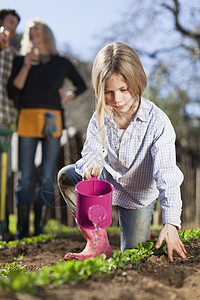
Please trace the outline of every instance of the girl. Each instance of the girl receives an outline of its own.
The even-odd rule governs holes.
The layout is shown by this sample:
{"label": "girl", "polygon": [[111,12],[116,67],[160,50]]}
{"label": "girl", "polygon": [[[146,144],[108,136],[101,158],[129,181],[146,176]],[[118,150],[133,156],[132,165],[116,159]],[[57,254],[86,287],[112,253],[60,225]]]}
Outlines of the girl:
{"label": "girl", "polygon": [[[175,133],[170,121],[164,112],[159,109],[155,104],[142,97],[143,92],[147,84],[147,79],[140,60],[136,52],[128,45],[118,42],[113,42],[101,49],[95,59],[92,72],[92,81],[96,96],[98,100],[97,110],[93,115],[89,123],[86,141],[83,148],[82,157],[76,164],[65,167],[58,173],[58,183],[63,196],[75,218],[76,210],[76,202],[74,188],[75,184],[82,179],[89,179],[93,176],[100,176],[114,185],[113,200],[113,205],[118,206],[121,235],[121,251],[134,248],[135,244],[147,240],[155,203],[158,196],[161,204],[163,226],[161,230],[155,247],[159,248],[164,240],[166,242],[169,260],[173,260],[173,249],[181,258],[186,259],[186,251],[179,237],[177,229],[180,228],[180,219],[182,203],[180,193],[180,186],[183,180],[183,175],[176,165],[175,152]],[[81,232],[88,242],[82,253],[77,254],[71,253],[66,255],[65,259],[75,258],[84,259],[93,255],[94,231],[80,228]],[[106,233],[106,229],[101,229],[97,242],[98,250],[95,254],[105,253],[107,257],[111,257],[111,250]]]}

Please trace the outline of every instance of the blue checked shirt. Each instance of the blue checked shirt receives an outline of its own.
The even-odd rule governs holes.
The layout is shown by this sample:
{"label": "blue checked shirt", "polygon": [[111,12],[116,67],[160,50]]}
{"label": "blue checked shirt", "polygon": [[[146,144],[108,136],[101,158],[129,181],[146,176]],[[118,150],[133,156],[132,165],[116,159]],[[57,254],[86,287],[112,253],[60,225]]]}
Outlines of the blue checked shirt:
{"label": "blue checked shirt", "polygon": [[159,197],[162,213],[162,218],[163,224],[170,223],[175,225],[180,228],[181,221],[180,221],[182,202],[180,192],[180,186],[183,180],[183,175],[176,164],[175,139],[175,133],[172,125],[167,115],[152,102],[142,97],[140,107],[134,119],[125,130],[118,129],[113,120],[112,116],[105,114],[104,121],[104,133],[107,146],[107,156],[103,160],[103,155],[104,149],[98,133],[96,112],[92,115],[87,131],[87,137],[82,152],[82,157],[76,164],[76,172],[83,176],[84,168],[92,163],[98,165],[103,172],[104,178],[114,185],[113,200],[113,205],[117,205],[129,209],[138,209],[148,205]]}

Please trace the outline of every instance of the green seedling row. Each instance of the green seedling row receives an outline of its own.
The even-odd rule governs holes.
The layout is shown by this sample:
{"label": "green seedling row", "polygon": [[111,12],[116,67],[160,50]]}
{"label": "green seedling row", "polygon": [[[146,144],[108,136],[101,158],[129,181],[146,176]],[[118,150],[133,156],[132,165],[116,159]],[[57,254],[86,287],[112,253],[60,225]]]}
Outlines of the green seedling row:
{"label": "green seedling row", "polygon": [[[109,274],[111,270],[120,268],[125,270],[130,263],[135,264],[140,263],[141,258],[145,259],[152,255],[158,256],[167,254],[166,245],[163,243],[160,249],[156,251],[155,246],[157,239],[137,244],[136,249],[126,250],[122,255],[121,251],[114,251],[111,259],[106,260],[106,256],[103,254],[95,258],[90,258],[83,261],[78,261],[74,260],[63,262],[58,262],[55,266],[46,267],[36,272],[29,272],[25,271],[22,264],[18,264],[14,262],[11,264],[7,264],[4,268],[0,270],[0,290],[5,290],[13,292],[18,292],[30,294],[35,294],[39,286],[45,286],[49,285],[58,286],[62,284],[68,283],[74,280],[86,280],[93,274]],[[180,237],[183,242],[189,241],[192,239],[200,239],[200,228],[189,230],[183,230],[179,232]]]}

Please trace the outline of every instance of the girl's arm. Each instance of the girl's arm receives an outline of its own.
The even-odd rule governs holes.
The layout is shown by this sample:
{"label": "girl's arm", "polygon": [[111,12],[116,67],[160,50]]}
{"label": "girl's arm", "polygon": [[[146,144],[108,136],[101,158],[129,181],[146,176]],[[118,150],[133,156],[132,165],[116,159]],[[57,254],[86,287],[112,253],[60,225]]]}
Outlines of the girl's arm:
{"label": "girl's arm", "polygon": [[99,176],[103,169],[104,163],[104,151],[102,143],[99,136],[97,125],[96,117],[96,113],[94,113],[89,123],[87,131],[87,137],[83,147],[83,149],[81,153],[82,157],[76,164],[76,172],[81,175],[84,179],[88,179],[92,176]]}
{"label": "girl's arm", "polygon": [[183,175],[179,168],[177,167],[176,162],[175,137],[175,133],[173,128],[169,120],[167,120],[163,125],[159,127],[155,134],[153,145],[151,149],[151,152],[153,160],[153,178],[155,179],[158,191],[159,191],[159,198],[162,211],[162,218],[163,224],[168,223],[172,224],[180,228],[181,226],[181,216],[182,202],[180,190],[180,187],[183,181]]}
{"label": "girl's arm", "polygon": [[154,163],[154,178],[156,182],[159,192],[159,196],[162,213],[163,228],[161,230],[157,242],[155,246],[156,249],[160,248],[162,242],[165,242],[167,247],[168,257],[170,261],[173,261],[173,249],[182,259],[186,259],[186,251],[184,246],[179,237],[178,233],[178,229],[181,223],[180,220],[182,203],[180,191],[180,186],[183,180],[183,174],[179,169],[176,164],[175,139],[175,133],[173,128],[170,122],[166,122],[164,126],[158,129],[154,143],[151,150]]}

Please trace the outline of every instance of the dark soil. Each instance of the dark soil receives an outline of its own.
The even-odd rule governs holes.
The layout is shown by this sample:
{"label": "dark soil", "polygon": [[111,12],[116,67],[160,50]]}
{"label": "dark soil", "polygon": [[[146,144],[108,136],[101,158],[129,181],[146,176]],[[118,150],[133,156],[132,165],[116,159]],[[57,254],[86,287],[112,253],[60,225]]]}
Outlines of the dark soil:
{"label": "dark soil", "polygon": [[[39,288],[37,294],[33,296],[16,293],[0,292],[0,300],[7,299],[29,300],[46,299],[53,300],[57,299],[82,300],[102,300],[100,299],[113,300],[119,299],[128,300],[144,300],[148,299],[153,300],[187,300],[195,300],[200,299],[200,238],[184,245],[188,253],[188,259],[183,261],[174,254],[174,262],[170,263],[166,256],[157,257],[151,256],[148,260],[142,259],[140,264],[136,265],[129,264],[127,270],[115,270],[109,275],[94,275],[89,279],[85,281],[76,281],[56,287],[51,286]],[[39,243],[23,246],[19,246],[6,249],[0,250],[0,264],[2,268],[6,263],[10,263],[14,261],[22,263],[28,271],[36,271],[45,266],[50,266],[63,259],[64,255],[68,252],[75,251],[79,252],[84,248],[85,242],[81,236],[74,235],[74,237],[58,239],[44,244]],[[120,237],[118,232],[108,232],[109,238],[113,250],[119,250],[120,246]],[[152,237],[158,236],[158,232],[152,230]]]}

